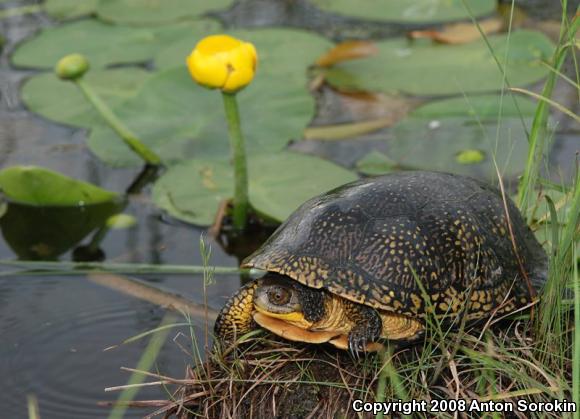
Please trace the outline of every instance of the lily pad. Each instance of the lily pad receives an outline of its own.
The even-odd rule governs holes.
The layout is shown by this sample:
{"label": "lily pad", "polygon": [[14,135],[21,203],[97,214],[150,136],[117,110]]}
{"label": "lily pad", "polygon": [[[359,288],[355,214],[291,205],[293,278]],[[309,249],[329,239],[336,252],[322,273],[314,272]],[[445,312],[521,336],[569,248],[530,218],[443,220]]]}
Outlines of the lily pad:
{"label": "lily pad", "polygon": [[114,201],[120,198],[118,194],[98,187],[89,183],[70,178],[56,172],[39,167],[31,166],[14,166],[0,170],[0,189],[4,196],[11,202],[36,206],[82,206]]}
{"label": "lily pad", "polygon": [[[320,69],[329,83],[342,90],[363,91],[401,92],[417,95],[441,95],[462,93],[499,91],[503,84],[502,74],[486,43],[482,40],[467,44],[455,45],[435,45],[429,42],[421,41],[412,42],[406,39],[395,39],[377,43],[378,54],[368,58],[346,62],[329,69]],[[524,86],[540,80],[548,74],[549,70],[541,64],[541,60],[549,60],[552,55],[554,45],[546,36],[538,32],[522,30],[512,32],[510,36],[506,34],[489,36],[488,40],[495,55],[505,70],[511,86]]]}
{"label": "lily pad", "polygon": [[93,231],[104,224],[108,218],[122,209],[118,203],[112,201],[82,206],[67,206],[47,207],[12,203],[8,204],[7,211],[4,217],[0,218],[0,228],[5,241],[21,260],[55,260],[60,255],[74,247]]}
{"label": "lily pad", "polygon": [[[102,117],[97,113],[74,83],[60,80],[52,73],[44,73],[28,79],[22,87],[21,94],[23,102],[32,111],[54,121],[76,126],[89,127],[102,122]],[[134,96],[146,80],[150,77],[150,73],[140,69],[132,68],[120,68],[118,69],[90,71],[85,77],[86,82],[92,87],[109,106],[117,105]]]}
{"label": "lily pad", "polygon": [[469,18],[471,14],[476,17],[490,14],[495,10],[496,4],[495,0],[465,0],[469,8],[469,13],[464,5],[464,0],[359,0],[355,1],[349,0],[311,0],[315,5],[324,10],[339,13],[347,16],[367,19],[403,22],[426,22],[445,21]]}
{"label": "lily pad", "polygon": [[[526,131],[520,118],[505,118],[499,124],[499,134],[497,142],[498,124],[497,120],[481,120],[481,124],[472,118],[453,117],[436,120],[424,118],[411,117],[394,127],[394,139],[388,143],[388,157],[401,166],[407,168],[444,171],[468,175],[487,180],[493,179],[497,177],[492,158],[495,156],[500,172],[504,177],[514,178],[525,169],[528,145]],[[483,160],[466,164],[456,157],[467,151],[481,153]],[[528,128],[531,126],[531,118],[524,120]]]}
{"label": "lily pad", "polygon": [[[229,139],[221,95],[218,91],[207,90],[193,82],[184,65],[164,71],[151,78],[134,98],[116,107],[115,112],[144,142],[160,155],[167,165],[191,157],[229,156]],[[303,84],[283,77],[258,74],[256,80],[238,95],[242,125],[248,153],[261,153],[281,150],[292,138],[299,138],[314,114],[315,103]],[[99,126],[91,133],[88,143],[91,150],[100,158],[109,164],[116,166],[138,165],[142,164],[108,127]]]}
{"label": "lily pad", "polygon": [[35,37],[19,46],[12,57],[13,64],[21,67],[44,68],[52,68],[61,57],[73,53],[79,53],[85,55],[93,68],[100,68],[113,64],[125,64],[144,63],[151,59],[157,51],[174,40],[189,36],[196,38],[208,32],[217,30],[220,26],[213,21],[199,20],[177,25],[164,26],[155,28],[137,28],[111,25],[94,20],[81,20],[56,27],[46,28]]}
{"label": "lily pad", "polygon": [[[343,184],[357,179],[355,174],[330,162],[318,158],[290,152],[282,152],[274,154],[253,156],[249,161],[249,188],[250,202],[257,212],[278,221],[283,221],[300,205],[308,199]],[[173,216],[184,221],[200,225],[211,225],[221,201],[233,197],[233,168],[226,160],[208,160],[192,159],[172,167],[158,180],[153,189],[153,199],[156,204]]]}
{"label": "lily pad", "polygon": [[376,150],[373,150],[356,162],[356,168],[360,173],[371,176],[385,174],[391,172],[395,170],[397,165],[394,161],[390,159],[384,154]]}
{"label": "lily pad", "polygon": [[[273,29],[237,30],[224,32],[225,33],[251,43],[255,45],[259,55],[258,70],[258,81],[261,75],[277,75],[282,79],[289,77],[299,77],[305,81],[307,68],[312,65],[321,54],[334,44],[319,35],[299,30],[277,28]],[[168,68],[183,65],[185,61],[185,57],[189,55],[198,40],[189,36],[176,41],[166,48],[160,51],[153,60],[157,68]]]}
{"label": "lily pad", "polygon": [[513,97],[507,92],[503,98],[498,94],[461,96],[456,98],[432,101],[415,109],[411,114],[412,116],[426,118],[463,117],[493,118],[497,118],[501,112],[501,117],[533,117],[537,104],[526,98],[518,96]]}
{"label": "lily pad", "polygon": [[232,2],[232,0],[101,0],[97,9],[99,18],[107,21],[124,24],[145,25],[160,24],[178,21],[197,16],[209,11],[228,7]]}
{"label": "lily pad", "polygon": [[52,17],[59,20],[66,20],[88,15],[94,13],[100,0],[45,0],[44,4],[44,8],[47,14]]}

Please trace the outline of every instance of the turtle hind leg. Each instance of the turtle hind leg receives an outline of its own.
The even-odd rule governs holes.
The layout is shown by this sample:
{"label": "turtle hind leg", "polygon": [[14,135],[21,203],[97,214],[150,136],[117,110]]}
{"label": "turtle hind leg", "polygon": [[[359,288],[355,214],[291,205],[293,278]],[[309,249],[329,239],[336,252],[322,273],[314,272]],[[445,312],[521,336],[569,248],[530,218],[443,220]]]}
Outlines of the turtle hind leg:
{"label": "turtle hind leg", "polygon": [[257,287],[257,281],[252,281],[242,287],[228,300],[226,304],[220,312],[216,320],[214,327],[215,336],[220,340],[225,341],[231,341],[253,329],[254,294]]}
{"label": "turtle hind leg", "polygon": [[382,326],[381,337],[390,340],[411,340],[420,334],[424,330],[424,326],[422,322],[405,315],[387,312],[381,312],[380,316],[382,321]]}

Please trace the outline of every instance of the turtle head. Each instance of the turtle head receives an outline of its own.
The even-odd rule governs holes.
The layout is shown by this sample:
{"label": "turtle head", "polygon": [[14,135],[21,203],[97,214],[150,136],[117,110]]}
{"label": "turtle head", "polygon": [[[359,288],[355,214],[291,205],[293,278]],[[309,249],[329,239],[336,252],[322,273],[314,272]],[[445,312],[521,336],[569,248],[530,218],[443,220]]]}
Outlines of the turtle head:
{"label": "turtle head", "polygon": [[[253,319],[261,326],[278,334],[282,324],[290,325],[298,329],[305,330],[309,328],[324,316],[324,302],[325,294],[322,290],[314,289],[304,286],[288,277],[273,273],[267,273],[264,277],[250,282],[241,288],[236,294],[231,297],[219,314],[214,327],[215,335],[222,340],[229,340],[253,330]],[[296,335],[295,340],[306,339],[301,335]]]}
{"label": "turtle head", "polygon": [[313,343],[322,343],[331,341],[342,333],[329,326],[319,327],[327,320],[333,322],[334,318],[330,318],[328,310],[338,298],[321,289],[317,289],[305,286],[288,277],[273,273],[269,273],[257,282],[254,297],[254,305],[255,311],[252,317],[257,324],[275,334],[289,340]]}
{"label": "turtle head", "polygon": [[305,313],[304,308],[308,309],[308,302],[304,300],[305,294],[310,294],[313,292],[321,293],[321,291],[309,289],[288,278],[273,274],[269,274],[259,280],[255,293],[254,300],[255,309],[265,315],[274,318],[280,319],[298,326],[307,328],[312,325],[312,317],[309,312]]}

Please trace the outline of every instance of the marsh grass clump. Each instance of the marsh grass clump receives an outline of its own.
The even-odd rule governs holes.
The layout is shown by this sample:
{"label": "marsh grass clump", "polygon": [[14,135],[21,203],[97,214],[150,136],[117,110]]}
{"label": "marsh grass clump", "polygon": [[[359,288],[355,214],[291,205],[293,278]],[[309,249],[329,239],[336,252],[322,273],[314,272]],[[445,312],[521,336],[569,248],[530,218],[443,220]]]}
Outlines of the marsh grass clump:
{"label": "marsh grass clump", "polygon": [[[572,400],[572,390],[568,383],[572,382],[571,352],[562,355],[560,368],[540,362],[529,319],[499,321],[484,328],[459,331],[429,329],[423,340],[417,344],[388,349],[380,354],[369,354],[359,359],[352,358],[348,352],[337,350],[329,346],[289,343],[270,336],[253,336],[236,349],[216,347],[207,360],[189,369],[185,380],[180,380],[182,386],[161,409],[154,413],[181,419],[199,417],[223,418],[232,417],[326,418],[351,417],[353,413],[352,403],[356,400],[369,401],[425,400],[430,407],[430,400],[453,399],[465,399],[468,406],[473,399],[483,404],[490,401],[513,402],[523,399],[529,402],[548,402],[554,399]],[[516,413],[515,417],[562,417],[560,413]],[[452,412],[440,412],[438,417],[455,417]],[[418,417],[432,417],[431,413],[417,414]],[[359,417],[374,417],[374,415],[361,413]]]}

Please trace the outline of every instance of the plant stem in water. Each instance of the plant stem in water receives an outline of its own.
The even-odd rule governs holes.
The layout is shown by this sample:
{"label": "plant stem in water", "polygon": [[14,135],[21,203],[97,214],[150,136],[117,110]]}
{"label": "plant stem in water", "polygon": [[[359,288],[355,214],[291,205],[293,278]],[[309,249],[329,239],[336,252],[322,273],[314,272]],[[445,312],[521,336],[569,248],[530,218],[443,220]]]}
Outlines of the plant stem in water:
{"label": "plant stem in water", "polygon": [[228,124],[231,148],[234,167],[234,176],[235,180],[233,206],[233,224],[236,229],[242,230],[245,228],[249,204],[248,197],[248,185],[247,164],[246,160],[244,139],[242,134],[238,108],[235,93],[230,93],[222,92],[226,117]]}
{"label": "plant stem in water", "polygon": [[82,79],[75,80],[75,82],[84,95],[112,129],[119,135],[129,148],[148,164],[155,166],[161,165],[161,160],[159,156],[139,140],[137,136],[127,127],[123,123],[102,100],[89,85],[85,83]]}

